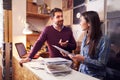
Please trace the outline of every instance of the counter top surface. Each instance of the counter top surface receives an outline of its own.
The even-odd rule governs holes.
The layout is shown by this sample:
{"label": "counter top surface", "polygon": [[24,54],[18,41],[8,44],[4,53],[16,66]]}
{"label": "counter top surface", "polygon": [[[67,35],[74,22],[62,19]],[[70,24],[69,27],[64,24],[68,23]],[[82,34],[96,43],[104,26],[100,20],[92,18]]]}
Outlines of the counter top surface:
{"label": "counter top surface", "polygon": [[[99,80],[99,79],[89,76],[74,70],[70,71],[72,72],[68,74],[64,74],[57,76],[59,75],[56,76],[52,74],[46,73],[48,72],[44,69],[45,67],[46,66],[42,64],[41,61],[42,58],[37,58],[39,59],[34,59],[30,62],[25,63],[24,62],[23,67],[29,68],[28,69],[33,72],[36,76],[40,78],[40,80]],[[16,58],[19,60],[20,60],[20,58]]]}

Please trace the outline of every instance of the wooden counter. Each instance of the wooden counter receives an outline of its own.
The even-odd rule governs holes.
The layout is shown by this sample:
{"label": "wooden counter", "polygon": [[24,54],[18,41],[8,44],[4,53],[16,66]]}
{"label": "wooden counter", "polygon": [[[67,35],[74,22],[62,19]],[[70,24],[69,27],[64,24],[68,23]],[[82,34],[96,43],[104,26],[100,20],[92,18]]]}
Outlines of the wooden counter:
{"label": "wooden counter", "polygon": [[[14,56],[13,58],[13,80],[40,80],[40,78],[38,77],[31,71],[25,66],[21,67],[18,62],[19,60],[18,61],[19,57],[17,60]],[[26,63],[25,62],[25,64],[26,64]]]}
{"label": "wooden counter", "polygon": [[0,51],[0,80],[2,80],[2,56]]}
{"label": "wooden counter", "polygon": [[32,67],[36,67],[39,65],[40,67],[40,60],[38,59],[30,61],[32,62],[24,63],[22,68],[18,63],[19,60],[21,60],[17,57],[13,57],[13,80],[99,80],[95,78],[81,73],[74,70],[71,70],[73,71],[69,74],[64,75],[60,76],[56,76],[51,74],[49,74],[43,69],[38,69],[36,68],[36,69]]}

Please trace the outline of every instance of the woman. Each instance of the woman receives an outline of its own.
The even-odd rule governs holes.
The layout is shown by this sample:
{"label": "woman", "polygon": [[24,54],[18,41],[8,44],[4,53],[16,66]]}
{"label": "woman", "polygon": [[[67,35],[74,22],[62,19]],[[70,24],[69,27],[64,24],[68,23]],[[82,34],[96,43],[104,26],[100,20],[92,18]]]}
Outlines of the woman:
{"label": "woman", "polygon": [[80,62],[81,62],[79,69],[80,72],[87,74],[92,76],[103,80],[104,77],[105,79],[106,71],[105,71],[107,60],[108,60],[109,50],[109,38],[108,40],[107,36],[103,36],[102,34],[101,27],[100,29],[101,24],[98,14],[94,11],[89,11],[82,13],[80,19],[80,23],[82,30],[86,32],[86,34],[82,42],[81,49],[81,50],[80,54],[74,56],[72,55],[67,55],[74,60],[76,60]]}

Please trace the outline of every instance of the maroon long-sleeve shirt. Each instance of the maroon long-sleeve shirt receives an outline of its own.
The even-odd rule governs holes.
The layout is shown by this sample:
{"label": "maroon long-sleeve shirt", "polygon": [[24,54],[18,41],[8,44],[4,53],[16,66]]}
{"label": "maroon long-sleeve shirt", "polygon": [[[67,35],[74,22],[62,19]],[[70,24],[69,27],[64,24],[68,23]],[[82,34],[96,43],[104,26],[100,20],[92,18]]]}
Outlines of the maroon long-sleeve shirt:
{"label": "maroon long-sleeve shirt", "polygon": [[[48,48],[49,53],[50,57],[63,57],[59,51],[52,46],[53,45],[59,46],[60,47],[70,52],[76,48],[76,44],[75,40],[73,36],[72,30],[68,27],[63,26],[65,27],[60,31],[57,31],[52,25],[47,27],[46,27],[37,40],[34,45],[30,53],[30,54],[29,58],[33,58],[33,57],[41,48],[45,41],[47,42]],[[59,45],[59,42],[61,38],[63,42],[64,41],[68,40],[69,41],[67,47],[63,47]]]}

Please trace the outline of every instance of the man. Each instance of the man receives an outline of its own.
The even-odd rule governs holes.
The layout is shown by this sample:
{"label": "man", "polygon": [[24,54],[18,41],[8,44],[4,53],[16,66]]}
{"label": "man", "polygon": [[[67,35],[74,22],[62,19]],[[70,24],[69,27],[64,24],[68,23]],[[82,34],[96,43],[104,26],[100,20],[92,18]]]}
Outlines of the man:
{"label": "man", "polygon": [[53,8],[55,9],[51,10],[51,14],[50,14],[52,22],[53,22],[52,25],[46,27],[42,33],[39,37],[37,41],[35,43],[30,53],[29,57],[26,58],[21,60],[20,63],[29,62],[37,52],[37,50],[38,52],[46,40],[47,44],[50,58],[51,57],[60,57],[67,58],[65,57],[56,49],[51,45],[55,45],[58,46],[70,52],[76,48],[76,44],[75,40],[73,36],[72,30],[68,27],[63,26],[63,14],[62,10],[58,8]]}

